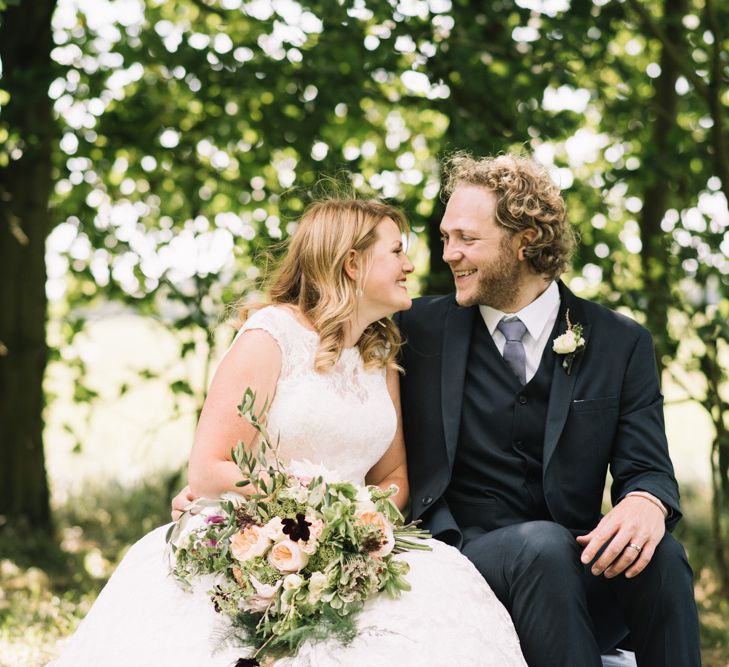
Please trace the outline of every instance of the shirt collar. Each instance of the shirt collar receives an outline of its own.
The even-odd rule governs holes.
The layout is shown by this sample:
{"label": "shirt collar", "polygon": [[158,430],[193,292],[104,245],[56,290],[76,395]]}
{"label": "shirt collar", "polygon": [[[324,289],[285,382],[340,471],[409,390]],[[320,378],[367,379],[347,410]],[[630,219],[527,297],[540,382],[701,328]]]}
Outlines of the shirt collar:
{"label": "shirt collar", "polygon": [[485,305],[479,305],[480,313],[491,335],[493,335],[499,322],[504,318],[518,317],[524,324],[533,340],[537,340],[541,335],[552,313],[559,307],[560,297],[557,283],[553,281],[539,297],[516,313],[507,313]]}

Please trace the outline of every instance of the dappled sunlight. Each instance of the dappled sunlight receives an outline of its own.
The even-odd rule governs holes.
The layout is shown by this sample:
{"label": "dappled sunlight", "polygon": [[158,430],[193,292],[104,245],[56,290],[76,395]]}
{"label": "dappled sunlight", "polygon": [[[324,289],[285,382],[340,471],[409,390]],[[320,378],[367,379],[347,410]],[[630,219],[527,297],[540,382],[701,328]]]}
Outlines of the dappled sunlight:
{"label": "dappled sunlight", "polygon": [[90,608],[99,591],[131,544],[147,532],[169,520],[169,500],[181,481],[177,475],[167,475],[156,473],[141,483],[128,487],[117,484],[79,483],[74,493],[55,509],[59,542],[49,535],[10,533],[6,527],[0,534],[3,556],[0,560],[0,667],[32,667],[44,664],[59,652],[63,639],[71,633]]}

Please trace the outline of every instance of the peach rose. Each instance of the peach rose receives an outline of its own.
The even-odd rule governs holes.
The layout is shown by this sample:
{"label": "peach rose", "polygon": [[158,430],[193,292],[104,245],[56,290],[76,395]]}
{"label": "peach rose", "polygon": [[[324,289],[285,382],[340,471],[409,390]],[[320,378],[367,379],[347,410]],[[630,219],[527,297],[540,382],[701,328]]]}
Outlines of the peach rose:
{"label": "peach rose", "polygon": [[271,544],[271,541],[263,527],[255,525],[249,525],[244,529],[235,534],[231,540],[231,551],[233,555],[238,561],[242,562],[265,554]]}
{"label": "peach rose", "polygon": [[282,572],[297,572],[304,568],[308,562],[309,556],[293,540],[288,539],[275,543],[268,554],[268,561],[278,570]]}
{"label": "peach rose", "polygon": [[384,516],[378,511],[373,510],[371,511],[364,511],[360,513],[357,518],[357,523],[368,526],[374,526],[380,529],[384,533],[388,525],[388,524]]}
{"label": "peach rose", "polygon": [[381,558],[389,554],[394,547],[395,541],[392,527],[382,514],[376,511],[366,511],[359,514],[357,522],[363,525],[376,527],[380,530],[383,536],[381,547],[377,550],[370,552],[370,555]]}

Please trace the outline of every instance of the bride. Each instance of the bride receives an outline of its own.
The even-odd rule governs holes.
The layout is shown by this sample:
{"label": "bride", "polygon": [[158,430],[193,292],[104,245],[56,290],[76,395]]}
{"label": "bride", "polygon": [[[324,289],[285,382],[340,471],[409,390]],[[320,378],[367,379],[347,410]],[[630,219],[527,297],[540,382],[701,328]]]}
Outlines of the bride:
{"label": "bride", "polygon": [[[247,386],[255,390],[260,410],[266,397],[271,397],[267,424],[283,460],[306,459],[336,471],[346,480],[400,489],[392,499],[402,511],[408,502],[408,482],[400,410],[397,353],[401,338],[387,315],[411,307],[405,284],[413,268],[404,251],[402,237],[407,225],[400,211],[376,201],[330,199],[312,205],[303,216],[286,255],[270,286],[269,304],[247,318],[215,374],[200,419],[189,463],[190,494],[215,498],[228,491],[239,491],[240,472],[229,456],[233,443],[254,441],[254,429],[235,410]],[[410,590],[394,601],[381,594],[370,599],[357,618],[358,634],[348,646],[333,640],[304,643],[297,656],[278,660],[277,667],[449,666],[526,666],[510,617],[471,562],[450,546],[431,539],[432,552],[411,551],[397,557],[408,561]],[[204,588],[183,592],[169,574],[165,539],[166,525],[144,536],[129,551],[53,667],[109,666],[233,667],[242,650],[225,645],[225,620],[215,613]]]}

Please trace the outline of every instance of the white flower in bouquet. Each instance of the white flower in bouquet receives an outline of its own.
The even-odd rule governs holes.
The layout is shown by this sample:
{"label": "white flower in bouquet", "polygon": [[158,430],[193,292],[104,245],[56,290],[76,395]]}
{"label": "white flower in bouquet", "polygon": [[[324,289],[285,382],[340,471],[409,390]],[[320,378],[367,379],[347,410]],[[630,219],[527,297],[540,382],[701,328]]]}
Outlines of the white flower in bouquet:
{"label": "white flower in bouquet", "polygon": [[295,501],[295,502],[303,504],[307,502],[309,494],[309,491],[307,487],[302,485],[303,486],[292,487],[284,490],[281,494],[281,498],[288,498]]}
{"label": "white flower in bouquet", "polygon": [[358,514],[369,512],[376,512],[376,508],[375,504],[372,500],[369,490],[365,485],[357,490],[356,501],[356,509]]}
{"label": "white flower in bouquet", "polygon": [[299,543],[300,547],[303,552],[309,556],[311,556],[317,551],[318,547],[318,541],[314,539],[311,539],[305,542],[301,540]]}
{"label": "white flower in bouquet", "polygon": [[239,531],[231,538],[230,545],[231,551],[236,560],[243,562],[264,555],[272,543],[263,527],[255,525],[249,525],[243,529]]}
{"label": "white flower in bouquet", "polygon": [[280,517],[276,516],[271,519],[265,524],[263,528],[266,535],[272,542],[277,542],[287,538],[283,530],[284,525]]}
{"label": "white flower in bouquet", "polygon": [[299,574],[292,573],[283,578],[283,589],[286,591],[298,589],[304,584],[305,580]]}
{"label": "white flower in bouquet", "polygon": [[308,459],[292,460],[286,466],[287,473],[295,477],[306,487],[315,477],[321,477],[326,484],[335,484],[345,481],[342,476],[328,469],[322,465],[314,463]]}
{"label": "white flower in bouquet", "polygon": [[318,602],[322,594],[329,584],[329,578],[323,573],[319,571],[315,571],[310,575],[308,589],[309,591],[308,600],[311,604]]}
{"label": "white flower in bouquet", "polygon": [[240,606],[243,611],[257,612],[261,613],[267,610],[283,582],[280,580],[274,585],[261,583],[255,576],[251,575],[250,580],[254,587],[257,593],[242,600]]}
{"label": "white flower in bouquet", "polygon": [[197,532],[204,528],[206,524],[206,517],[201,514],[185,514],[181,520],[181,524],[179,529],[175,535],[173,542],[174,546],[178,548],[186,548],[190,546],[190,542],[196,536]]}
{"label": "white flower in bouquet", "polygon": [[297,543],[289,539],[275,543],[268,554],[268,561],[280,572],[297,572],[304,568],[308,562],[309,556],[301,549]]}

